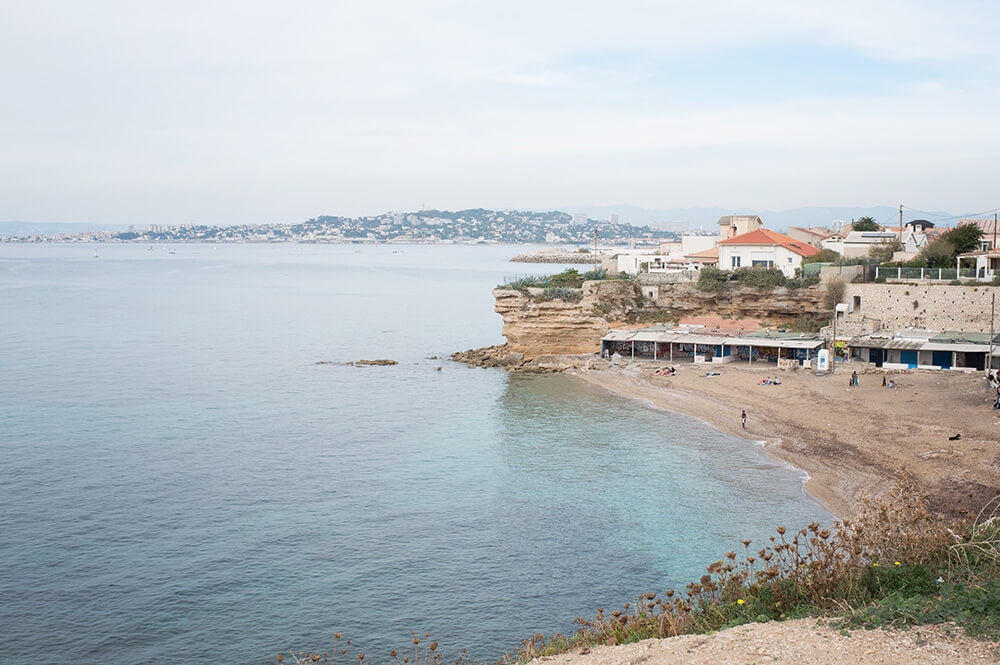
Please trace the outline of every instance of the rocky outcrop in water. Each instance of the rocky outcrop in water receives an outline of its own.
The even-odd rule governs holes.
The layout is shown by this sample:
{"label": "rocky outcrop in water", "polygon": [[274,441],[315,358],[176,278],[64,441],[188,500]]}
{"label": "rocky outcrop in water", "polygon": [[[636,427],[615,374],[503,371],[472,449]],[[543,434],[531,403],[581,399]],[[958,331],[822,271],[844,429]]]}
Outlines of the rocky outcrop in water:
{"label": "rocky outcrop in water", "polygon": [[512,351],[510,344],[493,346],[459,352],[450,355],[452,360],[464,363],[471,367],[496,367],[515,372],[543,373],[564,371],[570,369],[592,369],[607,363],[590,355],[543,355],[530,358],[521,353]]}

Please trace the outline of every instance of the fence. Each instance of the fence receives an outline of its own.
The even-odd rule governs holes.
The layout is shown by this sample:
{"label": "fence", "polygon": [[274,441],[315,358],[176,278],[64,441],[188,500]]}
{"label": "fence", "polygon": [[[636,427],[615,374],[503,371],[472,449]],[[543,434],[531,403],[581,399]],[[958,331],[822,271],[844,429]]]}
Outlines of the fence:
{"label": "fence", "polygon": [[876,266],[875,271],[875,278],[898,279],[941,280],[972,279],[978,279],[976,268],[964,268],[960,269],[952,268],[945,269],[896,267],[888,267]]}

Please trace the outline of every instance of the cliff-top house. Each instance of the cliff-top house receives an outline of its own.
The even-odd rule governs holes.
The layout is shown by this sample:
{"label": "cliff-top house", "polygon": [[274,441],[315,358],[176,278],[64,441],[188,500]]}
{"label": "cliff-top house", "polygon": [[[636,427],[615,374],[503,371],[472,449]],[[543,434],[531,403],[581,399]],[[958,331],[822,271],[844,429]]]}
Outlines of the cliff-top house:
{"label": "cliff-top house", "polygon": [[786,277],[794,277],[796,270],[802,266],[802,258],[818,254],[820,250],[806,243],[769,229],[759,228],[755,230],[719,241],[719,268],[726,270],[754,266],[779,268]]}

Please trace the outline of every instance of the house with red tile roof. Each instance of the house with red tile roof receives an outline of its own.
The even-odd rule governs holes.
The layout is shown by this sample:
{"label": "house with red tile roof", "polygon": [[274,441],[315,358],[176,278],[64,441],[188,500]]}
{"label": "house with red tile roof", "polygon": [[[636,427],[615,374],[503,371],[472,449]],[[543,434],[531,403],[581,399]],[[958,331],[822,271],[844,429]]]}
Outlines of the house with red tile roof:
{"label": "house with red tile roof", "polygon": [[719,261],[719,247],[713,247],[702,251],[685,254],[685,262],[691,269],[698,270],[706,266],[717,266]]}
{"label": "house with red tile roof", "polygon": [[820,250],[804,242],[769,229],[760,228],[719,242],[719,268],[726,270],[730,270],[742,267],[771,267],[780,269],[787,277],[794,277],[796,270],[802,266],[802,258],[818,254]]}

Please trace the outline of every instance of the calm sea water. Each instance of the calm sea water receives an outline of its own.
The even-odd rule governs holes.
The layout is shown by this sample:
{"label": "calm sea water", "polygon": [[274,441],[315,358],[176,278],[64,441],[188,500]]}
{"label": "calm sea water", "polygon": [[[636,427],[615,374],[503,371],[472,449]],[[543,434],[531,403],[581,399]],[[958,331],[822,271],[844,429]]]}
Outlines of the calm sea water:
{"label": "calm sea water", "polygon": [[[331,648],[333,631],[341,631],[377,661],[409,643],[410,630],[430,631],[448,654],[466,646],[474,657],[491,660],[532,633],[573,630],[573,618],[630,601],[642,592],[681,586],[746,536],[763,537],[776,524],[799,525],[830,516],[802,494],[800,474],[763,457],[751,443],[721,434],[698,421],[610,395],[564,376],[512,376],[498,370],[470,369],[432,356],[503,341],[489,290],[505,276],[526,270],[506,261],[519,247],[181,246],[172,254],[157,246],[85,246],[0,246],[0,654],[11,663],[271,663],[279,650]],[[399,359],[399,366],[362,368],[315,363],[380,357]]]}

